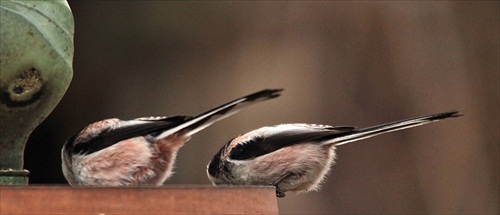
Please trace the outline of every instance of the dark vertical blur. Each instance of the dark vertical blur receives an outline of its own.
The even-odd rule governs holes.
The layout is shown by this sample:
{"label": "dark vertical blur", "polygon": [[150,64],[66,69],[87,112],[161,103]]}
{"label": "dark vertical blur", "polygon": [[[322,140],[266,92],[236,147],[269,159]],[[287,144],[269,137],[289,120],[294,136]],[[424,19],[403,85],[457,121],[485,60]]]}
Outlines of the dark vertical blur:
{"label": "dark vertical blur", "polygon": [[67,137],[90,122],[111,117],[128,118],[157,115],[197,114],[237,97],[268,87],[284,87],[286,92],[279,99],[254,106],[197,134],[179,153],[176,173],[166,184],[210,184],[204,171],[208,160],[231,137],[261,126],[292,122],[368,126],[395,120],[454,109],[460,110],[466,116],[338,147],[338,160],[319,192],[288,196],[279,200],[280,213],[354,213],[420,213],[474,214],[499,212],[499,1],[377,2],[257,2],[69,1],[74,14],[76,30],[75,42],[74,78],[67,93],[57,108],[33,134],[27,146],[25,167],[31,172],[30,183],[66,183],[60,168],[60,148]]}

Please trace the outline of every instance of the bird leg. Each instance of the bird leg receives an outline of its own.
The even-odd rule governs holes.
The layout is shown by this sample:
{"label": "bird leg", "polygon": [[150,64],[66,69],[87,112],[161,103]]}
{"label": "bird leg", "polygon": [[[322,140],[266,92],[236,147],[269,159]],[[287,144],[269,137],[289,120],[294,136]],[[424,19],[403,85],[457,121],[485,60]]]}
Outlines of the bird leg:
{"label": "bird leg", "polygon": [[279,184],[285,179],[294,174],[290,172],[287,172],[287,173],[281,176],[275,181],[272,184],[272,186],[275,186],[276,190],[276,196],[280,198],[286,197],[285,196],[285,192],[279,188]]}

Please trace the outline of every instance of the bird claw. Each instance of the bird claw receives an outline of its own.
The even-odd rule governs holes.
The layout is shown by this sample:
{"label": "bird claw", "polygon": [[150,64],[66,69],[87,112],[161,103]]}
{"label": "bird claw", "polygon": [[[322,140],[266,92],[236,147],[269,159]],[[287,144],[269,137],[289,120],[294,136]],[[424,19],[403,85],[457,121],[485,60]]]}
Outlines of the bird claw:
{"label": "bird claw", "polygon": [[281,198],[285,197],[285,192],[281,190],[277,185],[276,188],[276,197]]}
{"label": "bird claw", "polygon": [[282,176],[272,183],[272,186],[275,186],[276,190],[276,195],[278,198],[282,198],[285,197],[285,191],[284,191],[279,188],[279,184],[284,180],[289,177],[293,175],[293,173],[289,172],[286,173],[286,174]]}

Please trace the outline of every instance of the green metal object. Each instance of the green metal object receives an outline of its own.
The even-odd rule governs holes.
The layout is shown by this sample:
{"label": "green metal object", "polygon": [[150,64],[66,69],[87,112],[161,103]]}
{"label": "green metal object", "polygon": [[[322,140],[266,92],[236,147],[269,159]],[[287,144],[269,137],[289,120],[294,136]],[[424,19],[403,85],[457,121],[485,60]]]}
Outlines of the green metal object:
{"label": "green metal object", "polygon": [[28,178],[29,172],[26,170],[0,170],[0,185],[10,185],[14,186],[23,185],[27,185],[28,183]]}
{"label": "green metal object", "polygon": [[23,169],[24,161],[24,150],[27,139],[33,130],[46,118],[59,102],[66,91],[72,78],[73,45],[74,23],[71,11],[66,1],[56,1],[0,0],[0,7],[0,185],[27,184],[28,180],[27,175],[28,171]]}

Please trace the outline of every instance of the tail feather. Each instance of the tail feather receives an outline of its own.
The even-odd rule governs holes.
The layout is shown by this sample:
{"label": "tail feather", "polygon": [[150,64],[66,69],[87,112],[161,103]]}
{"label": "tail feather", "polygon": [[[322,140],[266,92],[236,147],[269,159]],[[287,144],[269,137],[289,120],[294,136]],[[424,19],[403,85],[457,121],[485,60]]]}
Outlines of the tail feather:
{"label": "tail feather", "polygon": [[174,128],[168,130],[156,137],[156,139],[161,139],[172,134],[182,130],[186,131],[186,135],[192,135],[200,131],[218,121],[228,117],[251,105],[255,104],[259,102],[264,101],[278,97],[283,89],[266,89],[234,100],[199,115],[181,124]]}
{"label": "tail feather", "polygon": [[451,112],[446,112],[425,116],[404,120],[394,122],[375,126],[357,130],[352,131],[350,134],[347,134],[340,137],[332,138],[331,141],[327,141],[330,143],[335,143],[335,146],[337,146],[356,141],[376,136],[382,134],[395,131],[423,125],[441,120],[452,117],[456,117],[463,116],[457,112],[459,111],[449,111]]}

